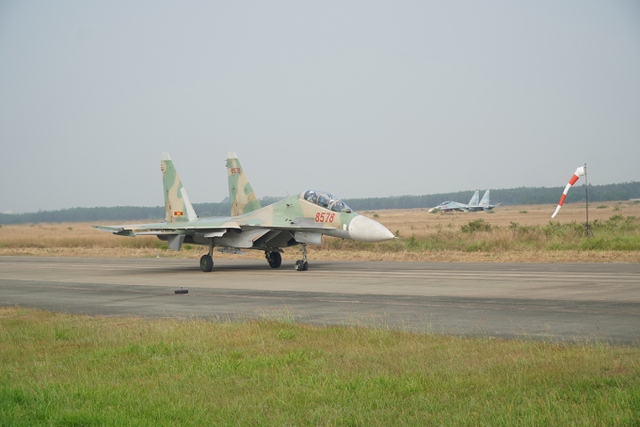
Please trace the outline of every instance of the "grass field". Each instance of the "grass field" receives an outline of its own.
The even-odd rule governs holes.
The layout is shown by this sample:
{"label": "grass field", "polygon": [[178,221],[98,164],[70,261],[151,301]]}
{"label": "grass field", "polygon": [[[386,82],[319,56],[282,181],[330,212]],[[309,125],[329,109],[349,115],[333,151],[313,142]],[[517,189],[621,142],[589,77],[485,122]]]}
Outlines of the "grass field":
{"label": "grass field", "polygon": [[318,327],[296,324],[285,319],[238,323],[196,320],[84,317],[13,308],[0,308],[0,426],[174,426],[178,425],[369,426],[422,425],[459,426],[640,426],[640,348],[576,345],[514,340],[480,339],[414,334],[407,332],[355,327]]}
{"label": "grass field", "polygon": [[[586,237],[584,228],[585,212],[583,204],[566,204],[553,222],[550,218],[555,206],[540,205],[520,206],[500,206],[490,213],[428,213],[426,209],[368,211],[362,213],[379,221],[392,231],[399,239],[378,244],[367,244],[332,238],[324,238],[322,247],[309,245],[310,259],[356,260],[506,262],[640,262],[640,202],[614,202],[591,206],[589,214],[594,237]],[[152,236],[121,237],[91,229],[92,224],[82,223],[10,225],[0,227],[0,255],[88,256],[103,257],[176,257],[197,258],[206,251],[202,246],[185,245],[180,253],[167,250],[166,244]],[[298,256],[298,248],[286,249],[285,257],[294,258]],[[247,256],[251,258],[264,258],[263,252],[248,251]],[[216,258],[226,258],[234,255],[216,253]]]}

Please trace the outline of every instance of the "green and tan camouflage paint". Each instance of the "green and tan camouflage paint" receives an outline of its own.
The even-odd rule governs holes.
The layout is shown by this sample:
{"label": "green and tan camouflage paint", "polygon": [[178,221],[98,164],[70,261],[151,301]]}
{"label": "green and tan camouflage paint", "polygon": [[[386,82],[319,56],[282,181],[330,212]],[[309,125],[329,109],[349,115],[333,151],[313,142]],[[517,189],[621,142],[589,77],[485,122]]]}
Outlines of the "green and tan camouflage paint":
{"label": "green and tan camouflage paint", "polygon": [[227,161],[227,165],[229,192],[229,197],[231,204],[230,216],[237,216],[254,211],[261,208],[261,206],[235,153],[229,152]]}
{"label": "green and tan camouflage paint", "polygon": [[[162,153],[161,168],[163,179],[163,183],[165,206],[165,222],[186,222],[195,217],[195,213],[192,208],[177,172],[172,161],[167,153]],[[184,202],[186,197],[187,203]]]}

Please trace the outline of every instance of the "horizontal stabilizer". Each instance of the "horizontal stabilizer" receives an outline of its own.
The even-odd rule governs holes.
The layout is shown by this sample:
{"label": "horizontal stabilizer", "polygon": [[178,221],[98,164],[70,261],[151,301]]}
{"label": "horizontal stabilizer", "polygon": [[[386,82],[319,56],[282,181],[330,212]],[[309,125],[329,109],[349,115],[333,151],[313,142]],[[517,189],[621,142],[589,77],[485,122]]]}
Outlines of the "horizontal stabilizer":
{"label": "horizontal stabilizer", "polygon": [[98,225],[92,227],[98,230],[110,232],[116,235],[135,237],[136,234],[131,230],[125,228],[121,226],[96,226]]}

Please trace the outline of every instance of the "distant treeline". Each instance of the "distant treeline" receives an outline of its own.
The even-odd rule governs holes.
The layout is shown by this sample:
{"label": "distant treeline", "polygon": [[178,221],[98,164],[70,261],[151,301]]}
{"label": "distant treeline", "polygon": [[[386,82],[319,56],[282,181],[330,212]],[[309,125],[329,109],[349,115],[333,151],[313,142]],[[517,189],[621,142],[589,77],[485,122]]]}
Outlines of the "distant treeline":
{"label": "distant treeline", "polygon": [[[165,210],[163,206],[149,207],[118,206],[116,207],[104,207],[84,208],[80,207],[53,211],[40,211],[33,213],[11,214],[0,214],[0,224],[40,223],[47,222],[53,223],[68,222],[92,222],[113,221],[163,221],[165,216]],[[221,202],[215,203],[194,203],[193,206],[199,217],[228,216],[230,212],[230,204],[228,198]],[[264,206],[280,199],[275,197],[266,197],[260,200]]]}
{"label": "distant treeline", "polygon": [[[45,222],[57,223],[64,222],[143,221],[161,221],[164,217],[164,207],[142,207],[120,206],[115,207],[75,208],[53,211],[39,211],[34,213],[12,214],[0,214],[0,224],[38,223]],[[395,196],[375,198],[349,199],[343,200],[355,211],[390,209],[430,208],[448,200],[467,203],[473,194],[471,190],[460,192],[418,196]],[[491,203],[506,205],[531,204],[557,204],[564,187],[519,187],[521,188],[491,190]],[[640,182],[600,185],[589,185],[589,201],[595,203],[634,199],[640,199]],[[200,217],[221,216],[229,216],[230,202],[226,199],[218,203],[195,203],[194,208]],[[585,201],[585,185],[577,185],[568,194],[566,203]],[[280,199],[276,197],[266,197],[261,200],[263,207]]]}

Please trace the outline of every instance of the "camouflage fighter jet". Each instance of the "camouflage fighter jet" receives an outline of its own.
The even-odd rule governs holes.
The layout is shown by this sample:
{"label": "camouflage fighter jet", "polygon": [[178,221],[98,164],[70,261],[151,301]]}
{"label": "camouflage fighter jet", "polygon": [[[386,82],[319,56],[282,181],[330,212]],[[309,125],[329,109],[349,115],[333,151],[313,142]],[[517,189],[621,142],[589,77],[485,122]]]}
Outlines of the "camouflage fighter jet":
{"label": "camouflage fighter jet", "polygon": [[259,202],[235,153],[230,152],[227,161],[227,169],[231,212],[229,217],[198,218],[168,154],[162,152],[161,169],[163,178],[165,205],[165,221],[158,223],[109,226],[94,226],[97,230],[107,231],[120,236],[153,235],[167,242],[170,249],[179,250],[184,243],[204,245],[210,249],[200,260],[200,267],[203,272],[212,272],[214,247],[226,250],[254,249],[263,250],[270,268],[281,267],[283,248],[301,244],[301,258],[295,262],[295,270],[302,271],[308,270],[307,244],[320,245],[322,234],[330,236],[368,242],[379,242],[393,239],[394,235],[380,223],[352,211],[344,202],[327,192],[308,190],[264,207]]}
{"label": "camouflage fighter jet", "polygon": [[449,212],[457,211],[462,212],[469,212],[488,211],[499,205],[490,205],[490,190],[487,190],[478,204],[479,196],[479,192],[477,189],[467,205],[459,202],[447,201],[442,203],[435,207],[430,209],[428,212],[434,212],[438,210]]}

